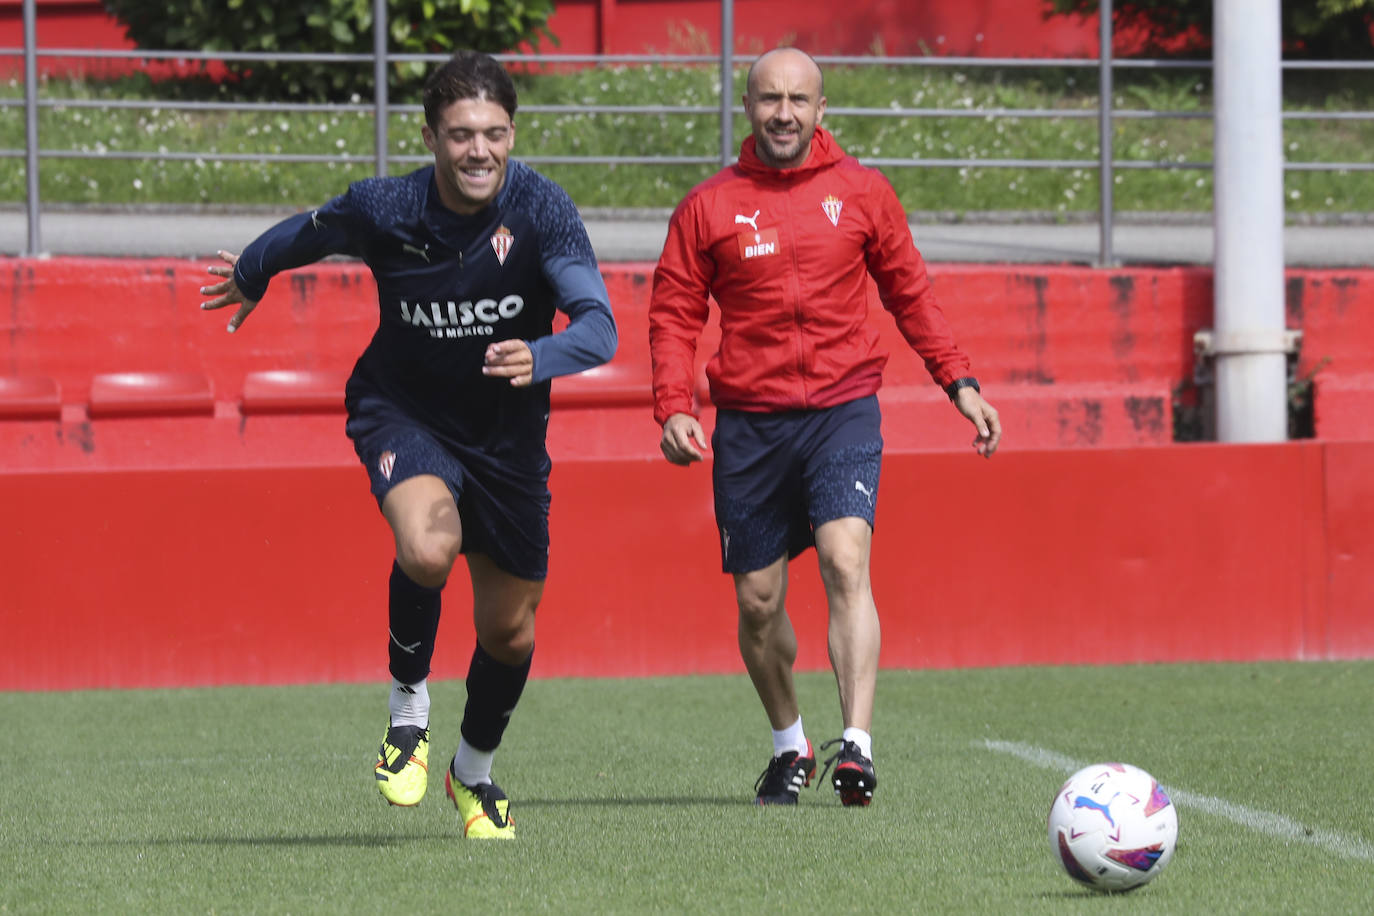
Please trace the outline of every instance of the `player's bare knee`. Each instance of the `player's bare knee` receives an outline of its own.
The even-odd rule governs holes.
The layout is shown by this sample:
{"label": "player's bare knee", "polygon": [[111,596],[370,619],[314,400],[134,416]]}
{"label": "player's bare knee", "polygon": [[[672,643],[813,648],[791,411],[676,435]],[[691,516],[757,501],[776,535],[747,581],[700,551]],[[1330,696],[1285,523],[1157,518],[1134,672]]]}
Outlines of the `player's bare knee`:
{"label": "player's bare knee", "polygon": [[528,658],[534,647],[534,635],[533,618],[532,613],[527,620],[516,622],[490,622],[477,626],[477,637],[484,650],[496,660],[506,665],[518,665]]}
{"label": "player's bare knee", "polygon": [[858,594],[866,588],[869,580],[868,554],[859,550],[840,550],[818,558],[821,577],[828,593],[848,595]]}
{"label": "player's bare knee", "polygon": [[737,600],[741,627],[752,630],[763,629],[771,625],[782,611],[781,589],[761,583],[742,583],[737,589]]}
{"label": "player's bare knee", "polygon": [[457,545],[448,543],[446,539],[422,538],[403,544],[398,543],[397,561],[407,576],[417,583],[429,587],[437,587],[446,581],[457,555]]}

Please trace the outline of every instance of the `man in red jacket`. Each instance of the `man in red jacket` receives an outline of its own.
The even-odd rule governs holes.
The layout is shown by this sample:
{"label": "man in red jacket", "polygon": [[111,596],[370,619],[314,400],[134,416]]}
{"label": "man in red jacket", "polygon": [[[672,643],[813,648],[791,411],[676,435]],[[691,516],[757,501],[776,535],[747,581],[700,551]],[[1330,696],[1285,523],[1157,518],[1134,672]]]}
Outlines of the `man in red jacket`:
{"label": "man in red jacket", "polygon": [[758,804],[794,804],[816,772],[816,755],[803,727],[792,675],[798,644],[784,605],[788,560],[814,544],[829,606],[829,654],[838,685],[844,731],[825,767],[844,806],[869,804],[876,786],[871,733],[881,629],[870,586],[869,562],[882,448],[877,392],[887,358],[866,318],[865,277],[871,274],[887,309],[934,379],[977,430],[974,448],[990,458],[1002,434],[997,412],[986,400],[935,299],[922,257],[914,246],[904,210],[885,177],[846,155],[820,123],[826,106],[820,69],[804,52],[783,47],[762,55],[751,68],[743,101],[753,132],[742,144],[739,161],[692,190],[675,210],[655,274],[649,316],[656,420],[663,426],[661,448],[668,461],[683,466],[702,460],[707,444],[692,401],[696,349],[713,296],[720,308],[721,345],[705,367],[712,401],[719,408],[712,438],[715,506],[724,570],[733,575],[739,612],[740,653],[773,728],[773,757],[755,785]]}

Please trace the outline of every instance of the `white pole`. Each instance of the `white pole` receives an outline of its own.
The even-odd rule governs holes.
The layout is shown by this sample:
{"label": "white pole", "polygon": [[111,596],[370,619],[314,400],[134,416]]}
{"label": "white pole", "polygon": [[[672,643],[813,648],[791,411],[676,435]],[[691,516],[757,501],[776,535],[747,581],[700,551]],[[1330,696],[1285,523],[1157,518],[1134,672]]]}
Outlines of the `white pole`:
{"label": "white pole", "polygon": [[1283,228],[1284,215],[1281,92],[1280,0],[1216,0],[1214,8],[1215,115],[1214,119],[1215,359],[1218,440],[1224,442],[1276,442],[1287,437],[1287,379],[1284,333],[1285,322]]}

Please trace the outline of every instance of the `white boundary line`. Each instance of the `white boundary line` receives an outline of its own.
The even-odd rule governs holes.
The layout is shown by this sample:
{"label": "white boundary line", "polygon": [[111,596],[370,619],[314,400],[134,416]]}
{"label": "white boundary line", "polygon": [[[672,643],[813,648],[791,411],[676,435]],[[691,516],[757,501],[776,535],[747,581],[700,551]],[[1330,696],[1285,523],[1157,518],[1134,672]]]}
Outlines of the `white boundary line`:
{"label": "white boundary line", "polygon": [[[1310,828],[1282,815],[1236,804],[1214,797],[1165,786],[1165,791],[1173,801],[1231,821],[1249,829],[1287,841],[1305,843],[1353,859],[1374,862],[1374,845],[1363,839],[1320,828]],[[985,739],[973,743],[988,750],[1017,757],[1041,768],[1059,770],[1067,775],[1089,764],[1046,749],[1022,743]]]}

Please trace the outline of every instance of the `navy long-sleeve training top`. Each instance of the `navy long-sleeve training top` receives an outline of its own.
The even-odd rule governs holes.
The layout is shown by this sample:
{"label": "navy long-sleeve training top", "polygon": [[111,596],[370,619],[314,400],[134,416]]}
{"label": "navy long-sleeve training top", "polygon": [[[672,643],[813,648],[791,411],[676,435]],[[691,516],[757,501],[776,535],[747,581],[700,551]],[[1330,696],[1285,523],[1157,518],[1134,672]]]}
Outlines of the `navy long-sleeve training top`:
{"label": "navy long-sleeve training top", "polygon": [[[598,366],[612,358],[618,341],[615,320],[591,245],[577,210],[563,188],[518,161],[510,161],[503,187],[491,204],[476,214],[459,215],[441,204],[432,165],[403,176],[361,180],[319,209],[286,219],[249,244],[234,267],[234,280],[247,299],[261,300],[273,275],[336,254],[356,256],[368,265],[377,281],[380,318],[377,330],[349,379],[349,403],[364,395],[381,395],[403,414],[456,443],[528,467],[535,448],[543,458],[551,378]],[[481,373],[487,345],[504,339],[526,340],[534,356],[533,385],[514,389],[506,378],[488,378]],[[571,319],[564,331],[553,333],[555,309]]]}

